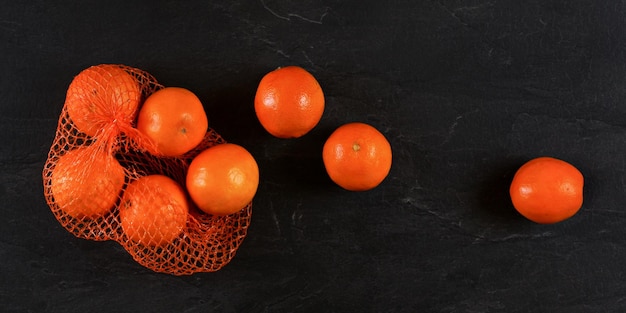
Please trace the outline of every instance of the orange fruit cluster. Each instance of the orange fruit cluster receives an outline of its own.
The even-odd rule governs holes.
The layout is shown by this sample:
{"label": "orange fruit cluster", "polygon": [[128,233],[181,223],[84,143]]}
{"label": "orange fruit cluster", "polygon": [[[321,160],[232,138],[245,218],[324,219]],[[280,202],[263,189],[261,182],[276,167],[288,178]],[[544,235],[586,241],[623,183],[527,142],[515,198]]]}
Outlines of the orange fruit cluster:
{"label": "orange fruit cluster", "polygon": [[[297,138],[306,134],[314,128],[322,118],[325,106],[325,101],[323,91],[315,77],[304,69],[297,66],[289,66],[279,68],[266,74],[259,83],[255,97],[255,111],[261,125],[271,134],[279,138]],[[347,190],[354,191],[364,191],[372,189],[379,185],[386,177],[390,171],[392,160],[392,154],[391,147],[385,136],[372,126],[359,122],[347,123],[336,129],[326,142],[322,150],[323,160],[327,173],[333,182]]]}
{"label": "orange fruit cluster", "polygon": [[[59,155],[51,153],[44,172],[44,183],[49,193],[49,203],[71,218],[97,222],[108,217],[117,221],[123,237],[142,246],[167,246],[184,234],[191,215],[229,216],[247,208],[256,194],[259,183],[259,169],[255,159],[243,146],[223,142],[203,146],[209,132],[208,119],[201,100],[191,91],[185,88],[160,86],[150,89],[139,83],[136,73],[124,66],[103,64],[88,68],[79,73],[69,85],[61,121],[70,121],[70,126],[60,124],[58,132],[77,132],[79,136],[61,138],[56,145]],[[259,82],[254,101],[254,112],[265,131],[278,138],[300,138],[316,127],[324,115],[325,105],[324,93],[317,79],[309,72],[299,66],[286,66],[269,72]],[[535,222],[545,224],[560,222],[576,214],[583,204],[583,176],[575,167],[565,161],[542,156],[525,164],[515,174],[510,187],[510,195],[514,208],[525,217]],[[331,182],[349,191],[366,191],[378,187],[389,174],[392,163],[392,148],[386,137],[372,125],[353,120],[339,126],[326,140],[319,153]],[[136,168],[125,166],[128,151],[141,151],[158,162],[183,162],[184,174],[160,171],[137,174]]]}
{"label": "orange fruit cluster", "polygon": [[[314,128],[322,118],[325,104],[323,91],[315,77],[302,68],[295,66],[286,66],[267,73],[260,81],[255,98],[255,111],[261,125],[271,134],[279,138],[295,138],[303,136]],[[576,214],[583,204],[583,176],[575,167],[564,161],[548,157],[541,157],[530,161],[519,169],[510,185],[510,195],[514,208],[522,215],[532,221],[543,224],[560,222]],[[370,190],[382,183],[389,173],[392,162],[392,149],[384,135],[374,127],[360,122],[351,122],[340,126],[327,139],[322,150],[322,159],[328,175],[333,182],[347,190],[356,191]]]}
{"label": "orange fruit cluster", "polygon": [[[200,250],[218,217],[238,216],[249,219],[249,208],[259,186],[259,169],[255,158],[242,146],[221,140],[207,141],[212,131],[202,102],[192,91],[179,87],[159,85],[147,72],[121,65],[102,64],[87,68],[74,77],[68,89],[56,136],[43,172],[46,198],[57,218],[68,230],[80,237],[98,240],[118,239],[137,261],[153,269],[175,273],[190,272],[192,267],[205,263],[208,252]],[[298,138],[310,132],[320,121],[324,113],[325,99],[321,86],[312,74],[299,66],[286,66],[266,74],[259,84],[254,101],[254,110],[262,126],[271,134],[279,138]],[[377,187],[389,173],[392,159],[391,147],[384,135],[370,125],[353,121],[337,128],[324,145],[321,155],[330,179],[347,190],[364,191]],[[233,229],[232,233],[222,238],[241,238],[240,227],[247,227],[247,221],[223,221],[225,228]],[[232,250],[214,252],[214,258],[226,258]],[[154,259],[172,263],[167,270],[164,264],[154,264]],[[178,257],[186,260],[168,260],[163,251],[169,251],[169,257]],[[235,248],[239,245],[224,242],[218,246]]]}
{"label": "orange fruit cluster", "polygon": [[[72,218],[96,220],[110,214],[117,214],[112,210],[118,206],[119,224],[125,236],[136,243],[148,246],[163,246],[172,242],[183,233],[190,210],[196,208],[207,214],[221,216],[239,212],[252,201],[258,187],[259,175],[256,161],[245,148],[232,143],[215,145],[196,151],[190,158],[187,154],[198,148],[208,131],[208,119],[202,103],[194,93],[184,88],[176,87],[161,87],[152,93],[144,94],[139,83],[124,66],[104,64],[90,67],[80,72],[69,85],[65,105],[65,109],[72,126],[79,133],[84,134],[84,145],[66,151],[55,161],[50,174],[50,191],[55,206]],[[128,136],[133,142],[132,146],[158,158],[181,160],[186,157],[191,160],[186,172],[187,179],[177,181],[163,173],[140,175],[131,175],[131,169],[123,166],[116,157],[124,154],[124,148],[118,146],[121,136]]]}

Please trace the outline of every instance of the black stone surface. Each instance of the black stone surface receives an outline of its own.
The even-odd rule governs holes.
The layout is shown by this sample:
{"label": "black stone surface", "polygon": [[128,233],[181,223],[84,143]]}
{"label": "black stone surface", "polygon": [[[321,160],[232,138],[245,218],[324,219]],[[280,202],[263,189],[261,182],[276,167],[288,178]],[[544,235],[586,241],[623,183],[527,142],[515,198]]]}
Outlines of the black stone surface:
{"label": "black stone surface", "polygon": [[[554,312],[626,312],[626,218],[625,206],[626,102],[626,4],[622,1],[485,1],[282,1],[28,1],[5,2],[0,10],[0,184],[0,307],[2,312]],[[248,235],[232,262],[218,272],[179,277],[154,273],[140,266],[115,242],[93,242],[73,237],[57,223],[43,199],[41,172],[70,80],[82,69],[98,63],[120,63],[145,69],[165,85],[186,87],[200,95],[212,126],[227,140],[248,147],[260,165],[261,179]],[[267,71],[286,65],[300,65],[315,75],[325,91],[327,108],[320,124],[308,136],[292,140],[275,139],[263,130],[255,117],[252,103],[258,82]],[[545,155],[561,158],[578,167],[586,178],[584,206],[576,216],[556,225],[538,225],[524,219],[512,208],[507,190],[515,170],[528,159]],[[347,192],[332,184],[324,170],[320,155],[324,140],[337,126],[354,120],[369,123],[381,130],[392,144],[394,154],[392,172],[379,188],[363,193]]]}

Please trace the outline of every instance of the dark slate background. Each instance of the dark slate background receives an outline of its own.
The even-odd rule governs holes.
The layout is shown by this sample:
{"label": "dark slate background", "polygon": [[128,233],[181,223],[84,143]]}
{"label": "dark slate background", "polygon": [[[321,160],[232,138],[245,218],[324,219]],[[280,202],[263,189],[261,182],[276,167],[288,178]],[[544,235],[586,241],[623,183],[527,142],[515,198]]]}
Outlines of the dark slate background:
{"label": "dark slate background", "polygon": [[[484,312],[626,312],[626,219],[625,204],[626,104],[626,7],[625,1],[456,0],[352,1],[31,1],[5,2],[0,11],[0,260],[0,306],[3,312]],[[43,199],[41,172],[70,80],[82,69],[100,63],[120,63],[145,69],[165,85],[186,87],[200,95],[212,126],[227,140],[248,147],[260,164],[261,182],[254,204],[251,228],[235,259],[220,271],[180,277],[154,273],[136,264],[116,242],[91,242],[73,237],[57,223]],[[300,65],[315,75],[325,91],[327,106],[321,123],[305,137],[293,140],[275,139],[263,131],[254,114],[253,100],[258,82],[267,71],[288,65]],[[555,225],[536,225],[513,211],[507,188],[516,169],[528,159],[545,155],[564,159],[579,168],[586,178],[584,207],[574,218]],[[361,193],[347,192],[332,184],[325,172],[320,158],[323,141],[338,125],[354,121],[368,122],[383,132],[392,144],[395,159],[389,176],[377,189]]]}

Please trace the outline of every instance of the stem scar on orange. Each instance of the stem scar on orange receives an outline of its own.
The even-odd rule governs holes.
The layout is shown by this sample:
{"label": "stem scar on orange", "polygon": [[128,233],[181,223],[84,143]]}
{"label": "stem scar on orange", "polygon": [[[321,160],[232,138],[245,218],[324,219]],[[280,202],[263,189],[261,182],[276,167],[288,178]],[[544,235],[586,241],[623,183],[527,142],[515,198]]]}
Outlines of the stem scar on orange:
{"label": "stem scar on orange", "polygon": [[236,144],[224,143],[209,148],[203,151],[193,159],[188,169],[186,181],[187,189],[194,203],[204,212],[213,215],[226,215],[238,212],[251,202],[257,190],[259,182],[259,171],[257,163],[251,154],[244,148]]}
{"label": "stem scar on orange", "polygon": [[513,205],[518,212],[529,220],[542,224],[550,224],[559,222],[569,218],[576,214],[582,206],[583,200],[583,191],[584,179],[582,173],[574,166],[564,161],[550,157],[540,157],[531,160],[520,167],[514,176],[510,188],[510,195]]}
{"label": "stem scar on orange", "polygon": [[52,172],[51,181],[51,189],[54,201],[62,211],[75,218],[95,218],[109,212],[115,205],[122,190],[125,179],[125,170],[112,155],[105,154],[98,150],[81,147],[70,151],[60,157]]}
{"label": "stem scar on orange", "polygon": [[121,123],[131,124],[135,119],[141,98],[141,90],[139,84],[135,78],[118,65],[108,64],[102,64],[90,67],[80,72],[72,81],[68,87],[65,104],[70,119],[78,130],[90,136],[94,136],[108,124]]}
{"label": "stem scar on orange", "polygon": [[188,213],[188,205],[185,192],[178,183],[165,175],[148,175],[131,182],[125,191],[119,209],[121,227],[125,234],[134,242],[147,246],[162,246],[172,242],[182,233],[186,224]]}
{"label": "stem scar on orange", "polygon": [[148,151],[154,154],[165,156],[179,156],[189,151],[198,145],[204,137],[208,129],[208,119],[201,102],[194,93],[184,88],[176,87],[166,87],[150,95],[145,101],[139,112],[137,124],[137,129],[155,143],[157,151]]}
{"label": "stem scar on orange", "polygon": [[372,126],[364,123],[348,123],[338,128],[332,133],[323,146],[323,160],[327,173],[336,184],[349,191],[363,191],[372,189],[380,184],[386,177],[390,171],[392,160],[392,151],[389,143],[382,133]]}
{"label": "stem scar on orange", "polygon": [[320,120],[324,112],[325,102],[323,91],[315,77],[301,67],[295,66],[287,66],[275,70],[266,74],[261,80],[257,89],[254,102],[256,114],[261,125],[272,135],[279,138],[295,138],[303,136],[315,127]]}

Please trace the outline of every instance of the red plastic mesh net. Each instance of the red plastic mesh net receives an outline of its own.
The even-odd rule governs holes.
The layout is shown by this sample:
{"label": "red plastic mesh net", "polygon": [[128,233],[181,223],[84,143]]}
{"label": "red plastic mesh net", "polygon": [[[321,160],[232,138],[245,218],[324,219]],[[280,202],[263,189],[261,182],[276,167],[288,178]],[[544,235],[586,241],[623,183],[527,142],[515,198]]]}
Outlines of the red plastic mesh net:
{"label": "red plastic mesh net", "polygon": [[[58,222],[68,231],[77,237],[96,241],[115,240],[140,264],[154,271],[178,275],[217,271],[231,260],[245,237],[249,226],[252,207],[250,203],[239,212],[225,216],[213,216],[197,210],[184,191],[186,171],[192,159],[206,148],[225,142],[223,138],[210,128],[201,143],[191,151],[180,157],[158,157],[145,152],[148,143],[134,127],[134,121],[142,100],[162,87],[153,76],[142,70],[122,65],[98,65],[85,70],[72,81],[59,120],[56,134],[43,169],[43,182],[45,199]],[[168,178],[170,184],[153,184],[143,183],[156,176]]]}

